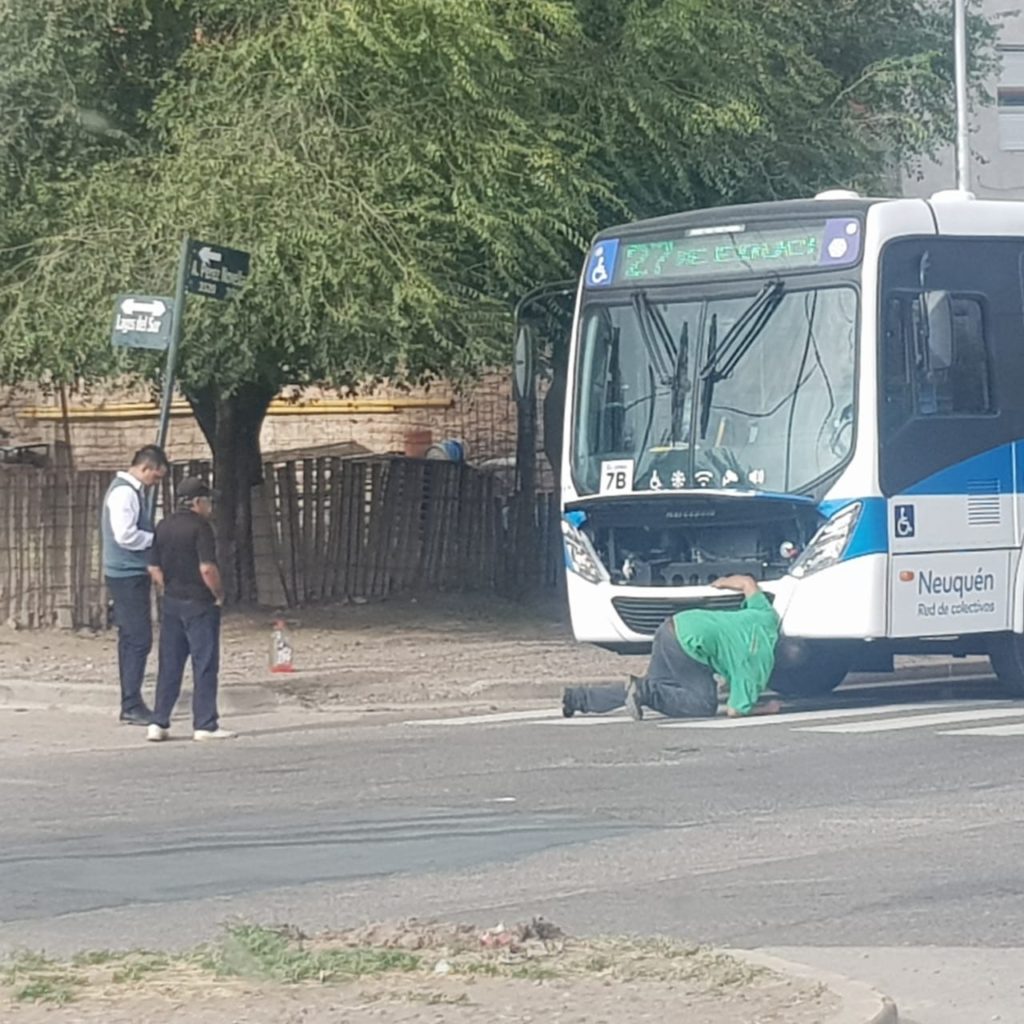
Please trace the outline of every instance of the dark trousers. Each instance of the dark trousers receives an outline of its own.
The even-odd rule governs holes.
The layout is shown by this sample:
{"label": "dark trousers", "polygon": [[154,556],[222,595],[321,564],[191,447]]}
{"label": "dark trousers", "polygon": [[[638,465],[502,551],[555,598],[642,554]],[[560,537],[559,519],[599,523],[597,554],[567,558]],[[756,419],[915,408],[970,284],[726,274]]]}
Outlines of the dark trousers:
{"label": "dark trousers", "polygon": [[147,574],[120,578],[106,577],[106,585],[113,601],[114,621],[118,631],[118,658],[122,712],[129,712],[144,706],[142,691],[147,659],[152,647],[153,638],[151,616],[151,579]]}
{"label": "dark trousers", "polygon": [[[638,683],[640,704],[668,717],[714,717],[717,713],[718,703],[716,683],[712,669],[698,662],[685,653],[678,641],[671,618],[659,627],[653,639],[651,658],[647,673]],[[604,713],[622,707],[625,702],[625,684],[572,688],[572,701],[576,710],[585,713]]]}
{"label": "dark trousers", "polygon": [[152,722],[164,728],[169,728],[171,716],[180,694],[186,662],[191,656],[193,676],[193,729],[198,730],[216,730],[218,725],[217,697],[219,665],[221,611],[216,605],[164,596],[162,606],[158,679]]}

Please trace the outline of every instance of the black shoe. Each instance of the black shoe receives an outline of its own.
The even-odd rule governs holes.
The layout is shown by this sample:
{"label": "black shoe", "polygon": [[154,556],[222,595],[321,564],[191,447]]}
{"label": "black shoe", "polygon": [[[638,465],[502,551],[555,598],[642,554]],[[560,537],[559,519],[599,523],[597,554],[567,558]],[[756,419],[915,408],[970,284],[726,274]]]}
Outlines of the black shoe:
{"label": "black shoe", "polygon": [[635,721],[641,721],[644,715],[643,708],[641,701],[641,681],[638,677],[630,676],[626,687],[625,706],[627,711]]}
{"label": "black shoe", "polygon": [[564,718],[571,718],[578,709],[573,692],[572,688],[565,688],[563,692],[562,705],[562,713]]}
{"label": "black shoe", "polygon": [[127,711],[121,711],[119,719],[121,723],[140,726],[147,726],[151,723],[152,717],[152,713],[149,708],[144,705],[140,705]]}

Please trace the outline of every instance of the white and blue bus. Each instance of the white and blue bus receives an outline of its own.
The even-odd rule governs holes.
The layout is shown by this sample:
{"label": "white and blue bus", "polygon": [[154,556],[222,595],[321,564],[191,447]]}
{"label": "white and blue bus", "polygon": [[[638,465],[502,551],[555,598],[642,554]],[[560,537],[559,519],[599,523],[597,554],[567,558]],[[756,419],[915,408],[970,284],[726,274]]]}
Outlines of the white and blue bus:
{"label": "white and blue bus", "polygon": [[660,622],[680,609],[733,607],[738,597],[708,587],[717,576],[752,574],[772,598],[784,624],[774,688],[791,695],[826,693],[852,669],[886,670],[897,653],[988,654],[1000,680],[1012,694],[1024,689],[1024,204],[976,200],[964,192],[940,193],[930,199],[867,199],[843,190],[808,199],[711,209],[638,222],[603,231],[594,239],[579,286],[570,359],[562,470],[562,523],[572,622],[577,639],[622,652],[643,652]]}

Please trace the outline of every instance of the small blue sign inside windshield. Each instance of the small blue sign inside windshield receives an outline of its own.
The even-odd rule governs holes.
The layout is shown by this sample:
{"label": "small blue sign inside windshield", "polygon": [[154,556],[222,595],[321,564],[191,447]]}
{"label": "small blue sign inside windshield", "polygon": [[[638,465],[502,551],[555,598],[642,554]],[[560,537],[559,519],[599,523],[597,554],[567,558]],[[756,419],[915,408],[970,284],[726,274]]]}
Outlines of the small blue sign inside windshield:
{"label": "small blue sign inside windshield", "polygon": [[820,262],[821,266],[845,266],[856,262],[859,258],[861,246],[861,229],[859,221],[853,218],[833,218],[827,220],[822,239]]}
{"label": "small blue sign inside windshield", "polygon": [[593,288],[610,286],[613,278],[619,246],[619,239],[610,239],[598,242],[592,251],[586,273],[586,285]]}

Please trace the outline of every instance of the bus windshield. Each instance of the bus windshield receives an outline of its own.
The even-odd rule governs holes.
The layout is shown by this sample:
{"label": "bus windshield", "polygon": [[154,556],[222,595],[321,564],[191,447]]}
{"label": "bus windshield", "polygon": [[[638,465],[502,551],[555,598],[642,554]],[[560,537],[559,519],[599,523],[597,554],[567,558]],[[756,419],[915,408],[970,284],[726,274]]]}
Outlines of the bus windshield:
{"label": "bus windshield", "polygon": [[802,491],[846,461],[852,446],[857,295],[850,285],[783,288],[780,281],[741,296],[679,300],[639,292],[609,301],[593,301],[583,309],[572,455],[573,475],[580,495],[616,490],[651,491],[728,487],[792,493]]}

